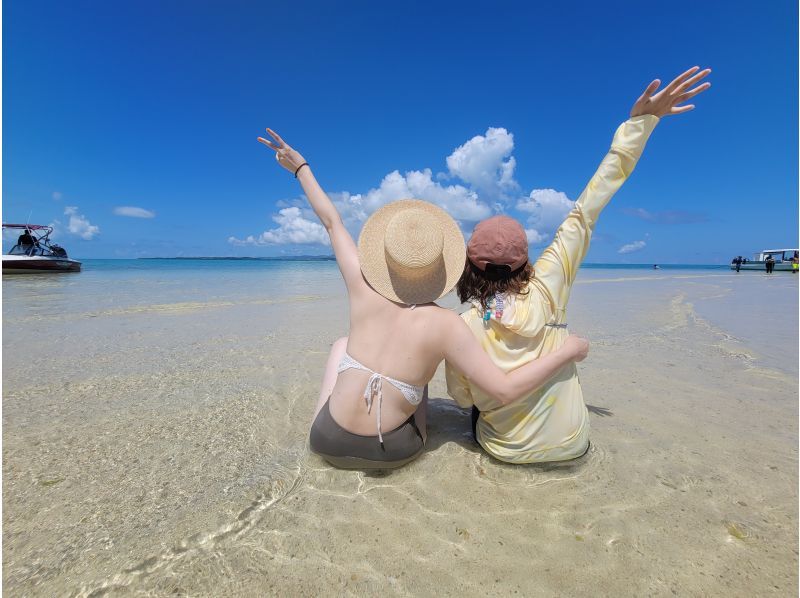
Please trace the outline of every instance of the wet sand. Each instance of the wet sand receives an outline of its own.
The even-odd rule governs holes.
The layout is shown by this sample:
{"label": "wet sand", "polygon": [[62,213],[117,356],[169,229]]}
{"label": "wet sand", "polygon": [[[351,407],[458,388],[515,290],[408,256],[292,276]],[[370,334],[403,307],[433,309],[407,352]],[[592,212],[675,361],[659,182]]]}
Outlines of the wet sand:
{"label": "wet sand", "polygon": [[[591,416],[592,450],[579,463],[511,467],[487,457],[471,439],[468,414],[446,398],[442,367],[432,382],[428,451],[413,464],[392,473],[337,471],[307,450],[306,435],[328,347],[347,330],[346,303],[335,266],[326,265],[309,292],[306,275],[280,274],[268,283],[233,281],[209,291],[200,278],[190,283],[119,276],[100,299],[96,295],[105,278],[3,278],[3,590],[12,596],[205,596],[394,595],[795,596],[798,583],[798,498],[797,275],[582,271],[568,313],[571,328],[589,336],[594,348],[579,370]],[[766,315],[755,306],[768,304],[779,324],[753,325]],[[452,295],[442,304],[458,309]]]}

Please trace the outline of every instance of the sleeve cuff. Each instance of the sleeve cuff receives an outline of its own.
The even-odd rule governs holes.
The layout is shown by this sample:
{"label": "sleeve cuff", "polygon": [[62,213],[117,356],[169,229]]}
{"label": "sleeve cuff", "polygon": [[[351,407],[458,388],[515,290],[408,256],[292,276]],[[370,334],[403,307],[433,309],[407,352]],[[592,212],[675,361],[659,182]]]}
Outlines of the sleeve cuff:
{"label": "sleeve cuff", "polygon": [[619,126],[614,136],[611,147],[612,150],[621,152],[627,154],[636,160],[638,160],[650,135],[660,120],[656,115],[640,115],[629,119]]}

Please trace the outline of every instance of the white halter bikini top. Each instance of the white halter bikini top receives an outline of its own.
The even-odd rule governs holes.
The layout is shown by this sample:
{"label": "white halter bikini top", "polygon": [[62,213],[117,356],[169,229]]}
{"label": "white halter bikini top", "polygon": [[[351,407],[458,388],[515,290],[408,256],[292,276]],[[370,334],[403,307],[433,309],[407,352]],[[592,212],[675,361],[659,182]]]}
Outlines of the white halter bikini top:
{"label": "white halter bikini top", "polygon": [[348,369],[357,369],[370,373],[371,375],[368,381],[363,395],[367,405],[368,413],[371,413],[373,398],[377,395],[378,400],[377,415],[377,426],[379,442],[383,442],[381,427],[382,385],[382,380],[386,380],[400,391],[408,402],[413,405],[419,405],[422,400],[424,390],[424,386],[417,386],[400,381],[394,379],[373,371],[362,364],[345,352],[345,353],[337,368],[338,373]]}

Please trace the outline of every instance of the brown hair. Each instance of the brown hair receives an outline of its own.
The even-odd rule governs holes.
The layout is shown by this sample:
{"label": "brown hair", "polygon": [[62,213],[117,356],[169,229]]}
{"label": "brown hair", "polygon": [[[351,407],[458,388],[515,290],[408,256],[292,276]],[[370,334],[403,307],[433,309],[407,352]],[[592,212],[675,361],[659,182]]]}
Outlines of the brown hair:
{"label": "brown hair", "polygon": [[534,269],[531,263],[527,262],[515,271],[504,275],[488,274],[475,266],[467,258],[464,271],[456,286],[457,293],[461,302],[478,301],[484,311],[488,309],[490,300],[498,293],[527,294],[526,286],[534,275]]}

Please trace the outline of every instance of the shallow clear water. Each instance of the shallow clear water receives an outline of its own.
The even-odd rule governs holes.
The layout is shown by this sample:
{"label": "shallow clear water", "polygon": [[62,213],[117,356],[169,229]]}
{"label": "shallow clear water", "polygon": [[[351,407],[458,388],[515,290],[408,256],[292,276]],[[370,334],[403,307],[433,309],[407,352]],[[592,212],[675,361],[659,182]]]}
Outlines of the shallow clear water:
{"label": "shallow clear water", "polygon": [[[655,595],[762,595],[791,593],[797,584],[797,275],[730,272],[723,268],[584,268],[574,288],[568,316],[570,327],[590,337],[593,352],[579,368],[592,426],[592,451],[582,462],[545,466],[509,466],[488,458],[470,439],[468,414],[447,399],[441,370],[431,383],[430,443],[422,458],[388,475],[333,470],[307,451],[306,434],[328,348],[349,326],[344,288],[335,262],[140,260],[86,260],[83,273],[48,276],[6,276],[3,280],[3,588],[14,595],[369,595],[558,594]],[[765,321],[757,306],[766,305],[781,317]],[[442,305],[459,308],[451,294]]]}

